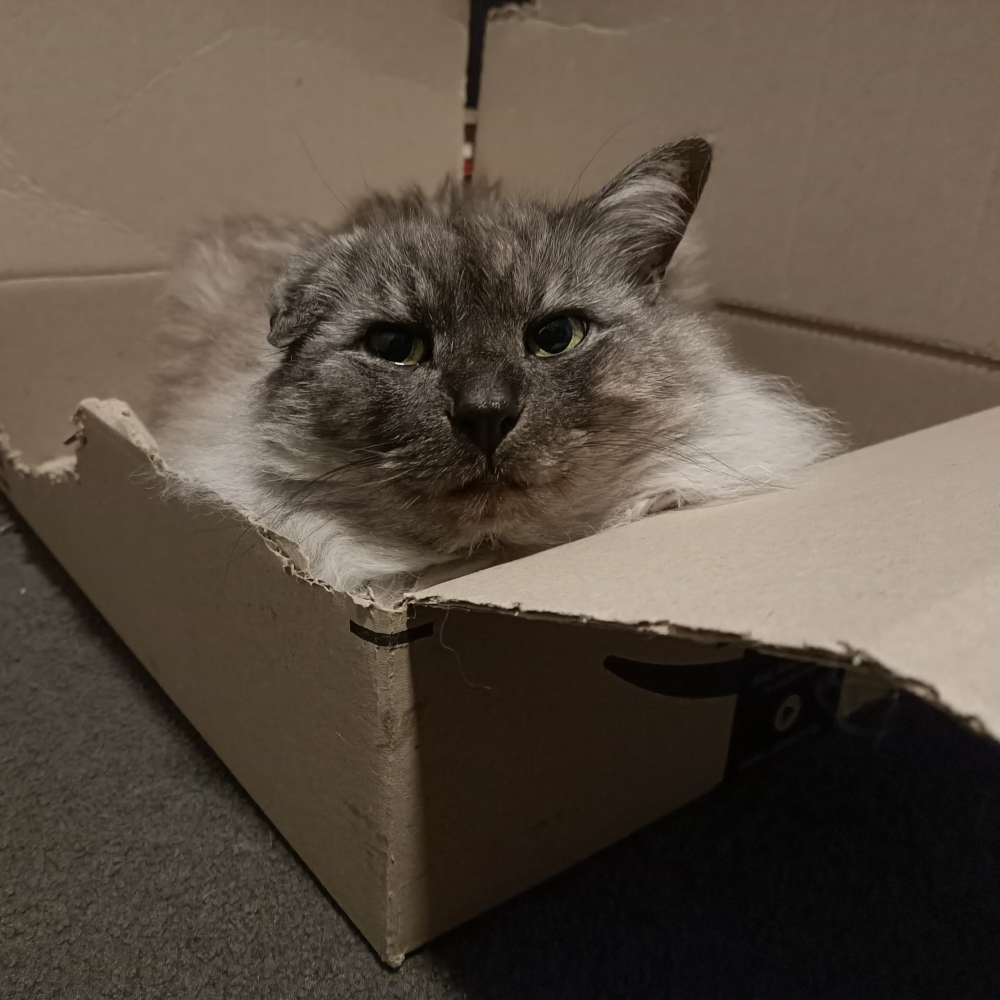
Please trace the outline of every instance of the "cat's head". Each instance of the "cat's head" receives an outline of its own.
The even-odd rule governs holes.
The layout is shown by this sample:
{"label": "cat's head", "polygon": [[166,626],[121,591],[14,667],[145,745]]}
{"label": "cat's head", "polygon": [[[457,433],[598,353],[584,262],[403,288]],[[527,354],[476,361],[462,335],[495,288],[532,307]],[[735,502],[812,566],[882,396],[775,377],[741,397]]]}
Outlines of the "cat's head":
{"label": "cat's head", "polygon": [[273,291],[270,340],[282,357],[265,382],[258,404],[264,436],[273,444],[270,473],[301,483],[296,503],[329,505],[374,536],[458,553],[485,540],[514,544],[551,543],[599,528],[625,504],[652,459],[681,437],[697,406],[701,379],[717,349],[703,325],[668,294],[663,277],[688,225],[708,173],[712,149],[703,139],[689,139],[650,151],[594,195],[556,206],[507,199],[495,191],[445,186],[434,196],[377,197],[364,203],[344,226],[293,257]]}

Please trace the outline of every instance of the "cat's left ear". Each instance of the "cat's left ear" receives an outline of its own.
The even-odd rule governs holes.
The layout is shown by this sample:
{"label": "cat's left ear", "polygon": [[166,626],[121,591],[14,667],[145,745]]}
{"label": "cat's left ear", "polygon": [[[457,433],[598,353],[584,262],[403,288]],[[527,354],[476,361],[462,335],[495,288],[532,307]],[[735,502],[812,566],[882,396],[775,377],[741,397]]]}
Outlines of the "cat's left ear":
{"label": "cat's left ear", "polygon": [[301,311],[294,308],[288,308],[288,303],[276,303],[272,302],[270,312],[270,329],[267,339],[268,343],[275,347],[283,349],[288,347],[294,342],[311,331],[314,325],[309,316],[303,315]]}
{"label": "cat's left ear", "polygon": [[599,229],[612,238],[632,275],[641,284],[660,281],[687,228],[708,177],[712,158],[712,146],[705,138],[691,137],[654,149],[629,166],[590,200],[591,208],[597,214]]}
{"label": "cat's left ear", "polygon": [[284,274],[273,287],[269,296],[270,329],[267,339],[272,346],[283,349],[312,332],[324,317],[328,304],[312,285],[307,276],[300,275],[293,269]]}

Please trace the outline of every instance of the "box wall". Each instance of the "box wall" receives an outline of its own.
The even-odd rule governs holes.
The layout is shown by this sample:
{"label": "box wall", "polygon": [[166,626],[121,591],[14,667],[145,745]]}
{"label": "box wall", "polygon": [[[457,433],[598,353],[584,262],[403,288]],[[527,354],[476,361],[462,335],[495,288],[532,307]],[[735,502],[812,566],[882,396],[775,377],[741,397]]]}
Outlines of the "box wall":
{"label": "box wall", "polygon": [[374,945],[384,954],[391,840],[385,812],[386,772],[393,767],[379,738],[380,707],[393,680],[371,646],[350,632],[350,619],[366,624],[370,615],[344,595],[334,594],[301,578],[242,521],[224,514],[161,498],[140,427],[121,404],[104,403],[85,410],[76,470],[70,464],[62,474],[18,470],[8,459],[3,466],[4,489],[91,600]]}
{"label": "box wall", "polygon": [[420,906],[431,919],[419,935],[399,942],[405,951],[552,875],[713,788],[725,774],[735,695],[700,699],[667,697],[634,687],[605,669],[604,659],[613,654],[659,663],[710,662],[733,654],[661,636],[569,622],[542,621],[485,611],[423,609],[435,622],[435,636],[409,646],[415,699],[424,864],[417,887],[399,895],[407,910],[400,922],[420,929]]}
{"label": "box wall", "polygon": [[1000,624],[994,609],[1000,604],[1000,407],[824,461],[805,471],[794,489],[768,491],[736,502],[666,512],[429,588],[415,596],[420,602],[514,610],[521,614],[561,616],[744,642],[765,650],[814,661],[874,667],[911,681],[962,716],[975,716],[986,730],[1000,732],[1000,679],[995,666]]}
{"label": "box wall", "polygon": [[42,278],[0,281],[0,422],[28,464],[34,465],[73,452],[64,442],[72,430],[71,418],[82,398],[90,397],[126,399],[139,415],[145,415],[156,361],[156,305],[163,286],[163,275],[157,271],[141,274]]}
{"label": "box wall", "polygon": [[[394,648],[371,647],[348,630],[351,619],[388,633],[410,624],[402,616],[371,612],[306,581],[239,521],[161,501],[133,477],[150,467],[141,432],[127,414],[103,406],[88,415],[78,472],[28,475],[6,465],[7,488],[40,534],[384,957],[396,962],[411,948],[713,787],[723,772],[733,705],[727,697],[690,704],[629,688],[602,668],[603,652],[671,643],[665,636],[525,619],[489,610],[418,611],[437,626],[436,638]],[[164,30],[169,60],[152,59],[150,34],[139,32],[135,59],[109,72],[112,85],[95,108],[109,120],[91,160],[74,122],[58,122],[43,73],[18,62],[38,118],[14,122],[21,167],[9,175],[17,187],[0,298],[10,328],[30,328],[30,340],[7,346],[13,374],[0,383],[0,419],[9,418],[34,460],[54,456],[61,416],[85,393],[122,391],[141,412],[151,313],[164,247],[201,206],[333,213],[326,184],[360,194],[357,184],[436,179],[459,145],[460,99],[450,92],[459,49],[453,5],[433,6],[442,31],[400,29],[400,43],[379,50],[385,16],[432,9],[403,4],[289,7],[287,32],[277,31],[260,5],[215,4]],[[798,576],[788,574],[787,552],[808,553],[817,579],[833,589],[829,560],[802,541],[803,517],[785,519],[770,549],[738,523],[725,549],[711,554],[715,528],[660,546],[654,580],[717,569],[733,554],[752,562],[742,590],[711,578],[695,607],[690,591],[675,606],[687,625],[715,614],[717,627],[748,635],[764,620],[768,636],[845,652],[837,620],[813,617]],[[670,617],[646,580],[614,567],[617,549],[563,578],[578,589],[560,612],[645,628]],[[868,611],[859,629],[881,655],[931,666],[933,633],[906,619],[877,620],[880,579],[868,577]],[[977,592],[961,588],[953,556],[970,542],[959,529],[942,547],[943,597],[930,586],[920,593],[934,623],[963,622],[980,609]],[[723,5],[698,28],[695,8],[677,4],[671,37],[686,23],[706,43],[739,22],[737,6]],[[582,9],[595,20],[564,34],[620,38],[617,7]],[[104,389],[90,388],[88,338],[112,359]],[[161,165],[192,187],[167,189],[158,202],[142,173]],[[400,126],[377,134],[360,155],[335,140],[366,131],[368,118]],[[958,701],[997,703],[966,675],[948,679]],[[502,600],[537,599],[538,579],[503,586],[505,568],[497,567]],[[790,590],[788,602],[768,604],[760,595],[763,566]],[[132,32],[131,8],[102,0],[97,21],[116,21]],[[775,290],[822,290],[806,272],[772,279]],[[887,490],[905,515],[907,476],[889,470]],[[590,63],[576,54],[560,71],[585,82]],[[283,114],[301,110],[312,127],[294,138]],[[302,83],[260,69],[291,64],[306,67]],[[219,96],[186,121],[183,110],[205,89]],[[80,179],[57,170],[66,151],[79,152]],[[859,414],[855,425],[883,434],[887,416]],[[334,18],[338,32],[315,31],[314,10]],[[265,158],[253,160],[261,134],[278,135]],[[57,60],[71,40],[60,24],[51,49]],[[764,356],[768,339],[758,330],[742,338]],[[122,164],[123,175],[105,185],[101,171],[106,163]],[[850,501],[873,479],[864,474],[845,488]],[[40,390],[21,385],[24,370],[41,371]],[[968,663],[982,663],[979,635],[971,635]],[[612,105],[595,98],[589,128]],[[753,285],[753,260],[731,273]],[[225,183],[246,164],[247,189]],[[145,84],[123,76],[156,65]],[[32,180],[55,150],[53,174]],[[332,93],[341,101],[332,119],[323,116]],[[845,494],[833,483],[833,521]],[[531,79],[511,62],[509,82]],[[768,563],[776,550],[786,552],[786,566]],[[370,154],[386,172],[366,174]],[[185,160],[186,128],[197,156]],[[989,577],[986,548],[976,571]],[[729,521],[725,510],[694,513]],[[100,92],[99,72],[83,90]],[[813,15],[780,7],[792,20]],[[840,556],[832,562],[856,583]],[[958,514],[982,512],[971,500]],[[744,591],[761,605],[739,605]]]}
{"label": "box wall", "polygon": [[1000,405],[1000,365],[956,353],[950,356],[900,341],[878,340],[847,330],[830,331],[796,321],[724,310],[716,314],[717,321],[729,333],[734,355],[750,367],[791,379],[806,400],[837,415],[852,447],[864,447]]}
{"label": "box wall", "polygon": [[[671,698],[635,688],[604,669],[610,653],[664,663],[709,660],[732,653],[663,637],[485,613],[419,608],[411,616],[366,608],[303,579],[244,522],[217,512],[162,499],[147,449],[152,444],[122,403],[96,403],[85,406],[76,465],[66,461],[32,474],[7,459],[3,486],[100,610],[385,959],[396,965],[407,951],[593,853],[712,788],[724,776],[735,695],[703,699]],[[434,635],[401,646],[378,647],[350,632],[350,620],[383,635],[432,623]]]}
{"label": "box wall", "polygon": [[32,5],[0,0],[0,121],[0,422],[32,464],[63,454],[64,424],[83,397],[122,398],[144,416],[155,352],[155,315],[163,272],[180,239],[225,214],[258,213],[333,222],[370,188],[395,188],[417,182],[434,187],[447,173],[460,173],[467,9],[459,0],[438,0],[418,5],[399,0],[347,0],[330,6],[295,0],[278,8],[262,0],[221,0],[213,3],[101,0],[83,5],[64,0]]}

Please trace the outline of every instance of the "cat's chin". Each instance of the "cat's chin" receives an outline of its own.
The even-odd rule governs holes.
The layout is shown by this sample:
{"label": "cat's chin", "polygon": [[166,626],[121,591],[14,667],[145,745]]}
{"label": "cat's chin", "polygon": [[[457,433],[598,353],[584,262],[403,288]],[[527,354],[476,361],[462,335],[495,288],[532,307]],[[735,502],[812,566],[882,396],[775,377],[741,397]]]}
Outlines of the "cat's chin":
{"label": "cat's chin", "polygon": [[489,479],[470,482],[449,492],[447,496],[439,498],[434,510],[434,520],[441,531],[438,543],[458,553],[484,546],[488,548],[512,548],[537,545],[544,546],[569,539],[565,524],[560,519],[556,525],[547,509],[551,494],[545,485]]}
{"label": "cat's chin", "polygon": [[481,478],[464,483],[448,492],[447,497],[461,500],[498,499],[510,494],[522,494],[529,489],[529,484],[525,482],[507,478]]}

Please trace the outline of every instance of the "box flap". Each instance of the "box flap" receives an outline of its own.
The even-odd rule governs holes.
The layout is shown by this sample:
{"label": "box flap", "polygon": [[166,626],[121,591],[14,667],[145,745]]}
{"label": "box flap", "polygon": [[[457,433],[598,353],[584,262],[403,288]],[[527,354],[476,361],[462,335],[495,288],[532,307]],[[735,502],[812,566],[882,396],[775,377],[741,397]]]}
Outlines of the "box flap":
{"label": "box flap", "polygon": [[687,133],[710,133],[719,151],[700,215],[707,224],[716,291],[728,301],[897,334],[999,357],[1000,179],[1000,75],[996,71],[1000,5],[979,0],[914,5],[836,0],[735,2],[731,0],[626,0],[613,4],[571,0],[540,0],[534,7],[503,12],[488,26],[477,134],[477,169],[510,185],[556,195],[593,189],[645,149]]}
{"label": "box flap", "polygon": [[840,457],[810,470],[802,486],[723,505],[669,512],[421,591],[416,602],[615,623],[716,639],[730,637],[795,654],[887,668],[896,675],[931,686],[953,711],[978,718],[995,733],[1000,732],[1000,473],[1000,407]]}

